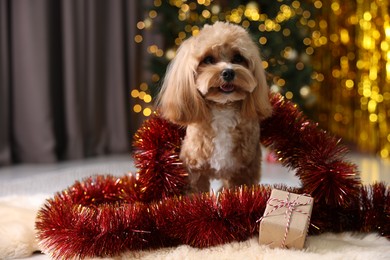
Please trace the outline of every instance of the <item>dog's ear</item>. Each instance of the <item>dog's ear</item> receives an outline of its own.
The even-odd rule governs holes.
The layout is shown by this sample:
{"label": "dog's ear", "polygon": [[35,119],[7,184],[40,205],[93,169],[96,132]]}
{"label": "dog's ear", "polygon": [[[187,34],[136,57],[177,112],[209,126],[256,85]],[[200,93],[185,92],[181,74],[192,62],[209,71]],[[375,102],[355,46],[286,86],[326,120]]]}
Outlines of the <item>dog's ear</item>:
{"label": "dog's ear", "polygon": [[195,78],[198,61],[193,55],[193,38],[189,38],[188,40],[184,41],[179,48],[175,57],[168,66],[167,70],[157,102],[157,106],[163,117],[175,123],[184,125],[201,120],[205,117],[207,111],[205,102],[196,88]]}
{"label": "dog's ear", "polygon": [[269,96],[269,88],[266,79],[265,73],[260,56],[257,50],[252,52],[254,52],[251,58],[251,62],[252,62],[251,66],[253,69],[253,73],[257,81],[257,85],[255,88],[248,96],[244,101],[242,109],[243,116],[252,117],[256,117],[260,119],[260,120],[264,119],[268,117],[272,114],[272,107],[270,103]]}

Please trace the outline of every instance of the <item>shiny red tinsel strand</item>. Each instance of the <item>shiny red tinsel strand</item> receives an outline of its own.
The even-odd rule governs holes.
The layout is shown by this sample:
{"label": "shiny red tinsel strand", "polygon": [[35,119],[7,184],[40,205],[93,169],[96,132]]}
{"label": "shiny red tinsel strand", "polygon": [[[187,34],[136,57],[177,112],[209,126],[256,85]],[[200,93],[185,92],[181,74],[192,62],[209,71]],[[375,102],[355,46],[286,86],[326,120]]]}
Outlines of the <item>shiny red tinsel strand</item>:
{"label": "shiny red tinsel strand", "polygon": [[[185,244],[197,247],[207,247],[234,241],[245,240],[258,232],[258,220],[263,214],[272,187],[261,185],[250,187],[241,187],[225,190],[217,194],[207,193],[184,196],[187,185],[187,174],[179,158],[180,144],[186,130],[164,120],[155,115],[142,126],[135,136],[134,143],[134,159],[139,170],[136,177],[128,175],[121,178],[110,176],[95,176],[75,184],[47,201],[38,214],[36,224],[39,240],[44,250],[55,258],[75,258],[114,256],[129,250],[139,250],[158,247]],[[285,165],[297,170],[297,174],[302,182],[303,188],[275,187],[297,193],[311,193],[316,200],[313,210],[309,232],[313,234],[327,232],[355,231],[368,232],[377,232],[383,236],[390,237],[390,188],[383,183],[361,187],[355,166],[343,160],[346,149],[339,144],[339,140],[318,129],[316,124],[306,119],[293,103],[284,100],[279,94],[271,98],[274,110],[273,116],[262,123],[262,142],[276,151],[277,155]]]}
{"label": "shiny red tinsel strand", "polygon": [[271,97],[271,102],[273,106],[273,115],[269,118],[263,121],[261,125],[261,140],[264,145],[269,147],[274,150],[276,155],[285,166],[296,169],[296,175],[300,178],[305,193],[311,194],[317,202],[323,201],[330,206],[335,205],[344,205],[352,202],[352,200],[358,197],[360,186],[360,179],[357,171],[356,166],[343,160],[343,157],[347,151],[347,148],[341,145],[339,139],[318,128],[317,124],[306,118],[293,102],[285,100],[280,94],[276,94]]}
{"label": "shiny red tinsel strand", "polygon": [[135,133],[133,145],[134,149],[134,153],[135,165],[139,170],[137,174],[137,183],[139,191],[140,200],[144,202],[149,202],[155,200],[159,200],[163,198],[184,194],[186,190],[188,183],[187,179],[188,175],[179,158],[179,153],[182,139],[185,134],[185,129],[177,126],[161,118],[154,114],[149,120],[145,121],[139,130]]}
{"label": "shiny red tinsel strand", "polygon": [[245,187],[241,187],[229,190],[224,190],[217,195],[213,193],[196,194],[184,197],[169,199],[153,205],[153,214],[156,221],[157,229],[162,231],[165,236],[181,244],[187,244],[196,247],[209,247],[233,241],[242,241],[247,239],[253,235],[256,229],[256,221],[260,218],[263,213],[272,188],[268,186],[256,186],[251,188]]}
{"label": "shiny red tinsel strand", "polygon": [[359,217],[362,224],[361,232],[377,232],[383,236],[390,238],[390,188],[383,183],[378,183],[373,185],[362,188],[361,192],[360,203],[361,209]]}
{"label": "shiny red tinsel strand", "polygon": [[53,199],[48,200],[37,216],[36,226],[41,245],[55,258],[69,259],[76,256],[80,258],[95,256],[109,256],[125,250],[134,249],[141,249],[145,246],[151,248],[152,222],[149,216],[147,205],[139,203],[135,200],[137,196],[134,189],[135,179],[131,176],[125,176],[121,178],[110,176],[93,176],[81,182],[77,182],[71,187],[55,195]]}

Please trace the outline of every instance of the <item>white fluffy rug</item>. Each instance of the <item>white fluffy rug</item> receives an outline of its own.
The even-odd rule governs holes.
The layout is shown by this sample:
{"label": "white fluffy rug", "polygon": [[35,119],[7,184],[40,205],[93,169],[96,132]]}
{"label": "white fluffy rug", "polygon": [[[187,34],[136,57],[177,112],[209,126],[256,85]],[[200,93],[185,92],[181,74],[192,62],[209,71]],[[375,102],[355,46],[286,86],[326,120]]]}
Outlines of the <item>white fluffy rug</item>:
{"label": "white fluffy rug", "polygon": [[[197,259],[270,259],[274,260],[281,259],[319,260],[324,259],[361,259],[363,260],[390,259],[390,241],[375,234],[361,234],[343,233],[341,234],[323,234],[319,236],[309,236],[306,242],[306,246],[304,250],[295,250],[271,249],[266,246],[259,245],[257,236],[245,242],[238,242],[205,249],[197,249],[185,245],[174,248],[166,248],[158,250],[138,252],[127,252],[120,256],[112,259],[129,259],[133,258],[142,259],[170,259],[168,260]],[[42,195],[25,197],[12,197],[0,198],[0,259],[13,259],[26,257],[30,257],[34,251],[40,250],[35,238],[34,233],[34,221],[36,212],[44,200],[46,196]],[[42,255],[33,259],[51,259]]]}

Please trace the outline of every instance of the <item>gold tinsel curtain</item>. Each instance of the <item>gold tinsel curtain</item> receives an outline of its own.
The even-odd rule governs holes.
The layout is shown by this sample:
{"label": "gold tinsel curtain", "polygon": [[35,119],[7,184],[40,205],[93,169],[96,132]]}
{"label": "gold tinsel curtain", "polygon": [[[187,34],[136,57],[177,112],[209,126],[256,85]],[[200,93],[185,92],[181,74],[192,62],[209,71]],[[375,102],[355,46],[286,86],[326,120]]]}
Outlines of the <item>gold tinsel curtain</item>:
{"label": "gold tinsel curtain", "polygon": [[357,145],[359,150],[377,153],[384,158],[390,158],[390,33],[389,0],[380,0],[370,1],[366,0],[344,1],[339,0],[327,1],[315,0],[314,4],[319,10],[317,29],[312,33],[313,44],[316,48],[316,55],[313,60],[317,72],[313,77],[317,83],[319,116],[320,123],[332,132]]}

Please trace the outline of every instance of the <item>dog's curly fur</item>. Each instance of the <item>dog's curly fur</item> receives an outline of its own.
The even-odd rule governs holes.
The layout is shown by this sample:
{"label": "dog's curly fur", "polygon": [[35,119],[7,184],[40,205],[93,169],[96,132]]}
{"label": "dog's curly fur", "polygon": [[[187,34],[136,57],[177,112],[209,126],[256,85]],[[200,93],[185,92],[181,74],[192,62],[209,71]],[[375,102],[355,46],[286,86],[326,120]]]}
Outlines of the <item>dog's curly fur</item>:
{"label": "dog's curly fur", "polygon": [[271,115],[272,111],[269,99],[269,90],[257,45],[252,40],[246,30],[239,26],[221,22],[217,22],[213,25],[206,25],[198,34],[184,41],[168,68],[157,103],[159,109],[164,117],[173,122],[187,127],[185,138],[183,142],[180,157],[188,169],[192,191],[209,191],[210,178],[222,179],[226,187],[245,184],[250,185],[258,183],[260,178],[261,151],[259,142],[260,132],[259,121]]}

